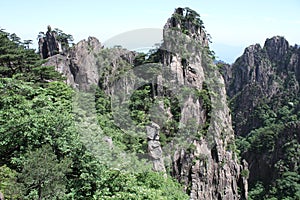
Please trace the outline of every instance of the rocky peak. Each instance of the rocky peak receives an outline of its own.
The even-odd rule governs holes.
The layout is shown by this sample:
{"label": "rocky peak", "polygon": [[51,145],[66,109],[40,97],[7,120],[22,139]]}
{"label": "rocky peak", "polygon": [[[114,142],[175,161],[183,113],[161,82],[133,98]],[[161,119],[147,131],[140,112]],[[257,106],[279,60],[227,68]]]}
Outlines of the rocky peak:
{"label": "rocky peak", "polygon": [[[279,162],[282,166],[284,154],[282,151],[283,144],[288,144],[293,140],[299,142],[299,138],[296,133],[297,129],[299,107],[298,103],[300,87],[300,52],[297,46],[292,47],[284,37],[276,36],[266,40],[263,49],[258,45],[252,45],[246,48],[242,56],[237,59],[230,69],[224,68],[225,77],[230,81],[227,81],[227,90],[231,103],[231,108],[233,115],[235,133],[246,138],[254,138],[259,136],[254,136],[256,131],[263,130],[260,136],[254,141],[259,143],[267,137],[267,131],[273,126],[278,124],[282,125],[282,131],[278,126],[274,132],[278,135],[272,137],[269,141],[263,144],[263,150],[257,150],[255,144],[251,148],[246,150],[242,155],[245,160],[249,163],[250,176],[249,180],[251,185],[258,181],[262,181],[267,185],[271,185],[275,183],[275,179],[281,176],[281,172],[277,170],[276,166]],[[281,111],[285,109],[289,111],[289,116],[293,114],[296,117],[289,121],[283,118],[284,114]],[[270,149],[266,150],[266,146],[272,143],[275,145]],[[289,135],[292,131],[295,136]]]}
{"label": "rocky peak", "polygon": [[209,37],[206,34],[204,27],[203,22],[200,18],[199,14],[193,10],[189,8],[180,8],[180,7],[176,9],[175,10],[171,18],[170,17],[164,27],[165,31],[167,29],[175,30],[176,31],[180,31],[184,34],[188,35],[195,40],[199,40],[203,46],[208,46]]}
{"label": "rocky peak", "polygon": [[278,83],[274,79],[275,75],[282,79],[288,76],[289,71],[292,72],[296,72],[297,78],[299,81],[299,69],[297,68],[299,60],[299,52],[295,49],[289,45],[288,41],[284,38],[279,36],[276,36],[266,40],[263,48],[258,44],[252,45],[246,48],[242,56],[239,57],[231,67],[230,73],[225,76],[231,75],[231,81],[227,83],[228,90],[227,92],[230,97],[232,97],[236,94],[244,90],[250,85],[255,86],[257,91],[261,90],[260,94],[262,94],[268,98],[271,98],[274,94],[278,93]]}
{"label": "rocky peak", "polygon": [[[91,52],[94,51],[100,51],[98,50],[102,48],[100,41],[97,38],[89,36],[87,40],[81,40],[76,46],[77,49],[85,49],[83,50]],[[96,53],[98,52],[93,52]]]}
{"label": "rocky peak", "polygon": [[274,62],[278,62],[282,60],[282,58],[284,58],[287,53],[289,48],[289,44],[287,40],[283,37],[279,36],[276,36],[266,40],[264,45],[264,49],[265,49],[268,55],[270,60]]}
{"label": "rocky peak", "polygon": [[97,61],[98,61],[97,55],[103,48],[101,44],[97,38],[93,37],[89,37],[88,40],[83,40],[79,42],[70,49],[68,51],[66,55],[61,55],[59,54],[49,57],[44,65],[48,65],[53,66],[66,77],[66,82],[74,88],[84,91],[88,91],[92,85],[98,85],[99,78]]}
{"label": "rocky peak", "polygon": [[[208,91],[217,95],[216,97],[210,96],[208,98],[211,104],[219,105],[211,110],[203,104],[203,96],[199,98],[195,98],[192,94],[192,92],[183,99],[180,111],[180,124],[189,125],[194,128],[190,132],[205,131],[200,128],[208,125],[207,133],[196,138],[187,136],[186,140],[191,144],[194,150],[181,149],[177,149],[172,157],[173,167],[172,175],[185,184],[185,188],[191,199],[242,199],[247,197],[247,182],[246,177],[242,178],[241,173],[245,166],[241,166],[232,152],[228,148],[228,144],[233,141],[234,135],[231,125],[231,119],[226,100],[224,81],[222,77],[217,71],[212,59],[209,55],[208,40],[208,35],[204,29],[203,23],[200,18],[199,14],[188,8],[177,8],[172,16],[167,22],[164,28],[164,42],[163,46],[168,51],[164,51],[162,56],[164,68],[171,73],[171,77],[162,77],[161,84],[164,85],[164,82],[174,83],[180,88],[190,87],[191,92],[194,88],[199,91]],[[190,129],[188,125],[184,128],[187,132]],[[238,184],[242,193],[238,193]]]}
{"label": "rocky peak", "polygon": [[85,40],[80,41],[70,52],[71,62],[72,67],[71,68],[76,72],[77,70],[77,73],[73,73],[74,75],[74,80],[80,90],[86,91],[89,90],[90,86],[94,85],[98,85],[99,77],[98,72],[97,59],[97,55],[101,51],[102,47],[101,44],[97,38],[93,37],[89,37],[87,41]]}
{"label": "rocky peak", "polygon": [[[50,25],[48,25],[46,34],[44,36],[40,37],[38,42],[39,46],[39,50],[41,57],[41,58],[45,59],[54,55],[58,54],[59,52],[59,44],[57,40],[56,39],[56,33],[53,31],[52,30]],[[42,32],[41,32],[42,34],[44,33]]]}
{"label": "rocky peak", "polygon": [[254,44],[256,45],[251,45],[245,49],[243,56],[245,61],[247,62],[248,60],[248,64],[252,66],[256,65],[255,64],[255,61],[257,61],[257,54],[261,54],[263,50],[262,49],[260,45],[261,44]]}
{"label": "rocky peak", "polygon": [[246,48],[242,56],[238,58],[231,68],[232,72],[232,78],[230,84],[228,81],[229,87],[227,92],[230,97],[233,97],[237,92],[242,90],[247,84],[253,84],[265,87],[267,88],[268,76],[272,71],[270,63],[268,60],[268,56],[258,43],[250,46]]}

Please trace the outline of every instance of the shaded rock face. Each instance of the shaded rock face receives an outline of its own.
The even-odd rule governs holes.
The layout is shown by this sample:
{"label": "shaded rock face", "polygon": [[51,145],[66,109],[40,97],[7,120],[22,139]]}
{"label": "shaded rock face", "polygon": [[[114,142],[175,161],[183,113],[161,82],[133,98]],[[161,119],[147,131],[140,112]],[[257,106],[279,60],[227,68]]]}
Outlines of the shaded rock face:
{"label": "shaded rock face", "polygon": [[38,41],[39,46],[39,50],[41,58],[45,59],[54,55],[58,54],[59,52],[59,44],[57,40],[56,39],[56,35],[54,31],[51,31],[51,27],[49,26],[48,25],[48,30],[45,35],[45,37],[39,39],[39,43]]}
{"label": "shaded rock face", "polygon": [[[226,84],[227,92],[231,101],[231,106],[233,117],[235,134],[243,136],[250,136],[251,130],[266,126],[266,123],[276,123],[276,120],[282,120],[281,123],[285,123],[284,128],[273,138],[274,146],[272,152],[256,152],[253,150],[242,155],[249,164],[250,175],[249,182],[252,183],[258,180],[262,181],[267,184],[271,184],[278,177],[280,173],[276,168],[275,164],[284,157],[282,145],[291,142],[288,140],[300,142],[298,133],[299,125],[294,122],[285,122],[279,110],[285,107],[294,112],[299,112],[299,106],[297,104],[299,96],[299,90],[300,50],[298,46],[290,46],[287,40],[282,37],[276,36],[266,40],[263,48],[256,44],[246,48],[243,55],[237,59],[230,69],[224,69],[224,76],[229,80]],[[272,111],[273,115],[267,112],[266,107]],[[270,121],[273,117],[274,122]]]}
{"label": "shaded rock face", "polygon": [[[267,39],[263,48],[258,44],[249,46],[245,50],[243,55],[239,57],[227,72],[231,73],[225,73],[226,79],[230,79],[230,81],[226,83],[227,93],[232,100],[232,109],[235,114],[233,117],[234,125],[236,134],[245,136],[249,133],[251,129],[261,126],[261,121],[253,115],[256,106],[260,104],[264,101],[265,103],[269,102],[277,96],[283,96],[282,90],[285,85],[290,85],[289,88],[290,94],[297,94],[299,90],[299,49],[296,47],[291,47],[283,37],[276,36],[270,39]],[[296,76],[291,76],[292,72]]]}

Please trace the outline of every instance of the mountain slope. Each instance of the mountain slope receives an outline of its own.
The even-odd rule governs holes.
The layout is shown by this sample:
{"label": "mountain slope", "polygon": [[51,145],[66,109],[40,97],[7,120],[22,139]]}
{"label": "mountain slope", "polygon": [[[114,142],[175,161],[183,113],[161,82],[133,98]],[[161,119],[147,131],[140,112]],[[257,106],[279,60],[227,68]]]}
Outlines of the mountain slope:
{"label": "mountain slope", "polygon": [[[254,187],[258,182],[262,182],[265,190],[255,197],[255,199],[274,197],[278,198],[289,197],[292,199],[299,198],[299,183],[300,179],[299,174],[299,160],[300,136],[299,127],[300,123],[299,119],[300,115],[299,110],[299,90],[300,50],[297,45],[291,47],[284,37],[276,36],[266,40],[263,48],[258,44],[249,46],[233,65],[224,67],[223,71],[226,78],[227,91],[230,99],[230,105],[232,110],[235,133],[240,136],[239,145],[242,157],[246,159],[249,164],[250,175],[249,180],[252,190],[258,189]],[[290,180],[288,184],[283,186],[283,181]]]}

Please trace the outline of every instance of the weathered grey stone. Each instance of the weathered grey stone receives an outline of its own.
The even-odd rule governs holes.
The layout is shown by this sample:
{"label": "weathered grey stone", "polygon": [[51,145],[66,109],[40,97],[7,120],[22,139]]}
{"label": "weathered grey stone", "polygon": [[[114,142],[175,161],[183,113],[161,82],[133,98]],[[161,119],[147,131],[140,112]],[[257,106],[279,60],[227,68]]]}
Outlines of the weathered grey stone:
{"label": "weathered grey stone", "polygon": [[62,74],[63,74],[66,79],[66,83],[76,89],[77,85],[75,82],[74,77],[75,77],[78,70],[76,67],[74,70],[73,66],[71,59],[63,55],[57,54],[47,59],[46,63],[44,63],[44,65],[51,66],[55,66],[55,69]]}
{"label": "weathered grey stone", "polygon": [[47,33],[46,31],[45,37],[40,38],[38,43],[39,45],[39,50],[41,57],[41,58],[45,59],[54,55],[58,54],[59,52],[59,44],[57,40],[56,39],[56,33],[51,30],[51,26],[50,25],[46,28],[48,28]]}
{"label": "weathered grey stone", "polygon": [[83,40],[77,44],[65,55],[60,55],[60,54],[49,57],[44,65],[54,66],[60,72],[66,77],[66,82],[73,87],[78,89],[82,91],[88,91],[92,85],[98,86],[99,77],[98,70],[99,70],[98,61],[97,55],[98,55],[102,48],[101,44],[97,39],[93,37],[89,37],[87,41]]}
{"label": "weathered grey stone", "polygon": [[79,90],[88,91],[92,85],[98,85],[99,78],[97,60],[97,56],[102,48],[101,44],[100,43],[97,39],[93,37],[89,37],[87,41],[85,40],[80,41],[79,43],[74,46],[73,50],[71,50],[70,55],[71,59],[71,63],[74,69],[77,69],[77,74],[75,74],[74,79],[75,83],[79,85],[78,86]]}
{"label": "weathered grey stone", "polygon": [[153,163],[153,170],[155,171],[166,172],[164,161],[163,154],[161,146],[159,139],[159,135],[160,127],[156,124],[153,121],[151,124],[146,127],[147,132],[148,144],[148,152],[151,159]]}

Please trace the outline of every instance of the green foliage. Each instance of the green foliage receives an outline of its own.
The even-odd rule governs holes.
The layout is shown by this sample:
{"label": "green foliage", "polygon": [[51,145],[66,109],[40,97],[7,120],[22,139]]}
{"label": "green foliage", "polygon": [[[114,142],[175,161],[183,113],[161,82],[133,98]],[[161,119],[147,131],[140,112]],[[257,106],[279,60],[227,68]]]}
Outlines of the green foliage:
{"label": "green foliage", "polygon": [[53,31],[55,32],[56,36],[56,40],[60,42],[63,45],[61,46],[66,46],[68,47],[70,43],[74,40],[72,35],[71,34],[67,34],[65,33],[61,30],[57,28],[56,27]]}
{"label": "green foliage", "polygon": [[277,178],[273,184],[266,187],[264,187],[262,183],[258,182],[249,192],[249,200],[258,200],[262,199],[275,200],[279,199],[290,200],[296,200],[300,199],[300,176],[298,173],[294,172],[284,172],[281,177]]}
{"label": "green foliage", "polygon": [[148,56],[144,53],[139,53],[134,59],[134,64],[135,66],[139,66],[145,63],[146,60],[146,56]]}
{"label": "green foliage", "polygon": [[129,108],[131,111],[131,118],[138,123],[144,123],[144,124],[149,122],[148,115],[149,110],[151,107],[153,102],[152,97],[152,89],[150,85],[146,85],[141,88],[134,91],[130,98]]}
{"label": "green foliage", "polygon": [[196,92],[196,96],[198,96],[200,98],[204,108],[207,112],[208,113],[210,113],[212,108],[211,97],[210,91],[208,89],[206,84],[204,82],[203,87],[203,89]]}
{"label": "green foliage", "polygon": [[248,178],[249,176],[249,170],[245,169],[241,171],[241,176],[245,178]]}
{"label": "green foliage", "polygon": [[264,193],[265,193],[265,189],[262,183],[258,182],[257,182],[255,186],[249,191],[249,200],[258,200],[263,199]]}
{"label": "green foliage", "polygon": [[[201,29],[201,31],[206,31],[203,29],[205,29],[203,21],[201,19],[199,14],[195,11],[187,7],[185,8],[178,8],[178,12],[174,13],[173,16],[172,16],[175,21],[172,25],[173,25],[173,30],[176,30],[177,27],[174,25],[180,24],[180,28],[183,34],[189,35],[193,34],[189,32],[189,30],[193,25],[196,29]],[[182,13],[179,12],[183,11],[182,12]]]}
{"label": "green foliage", "polygon": [[[24,186],[26,193],[30,195],[30,199],[33,197],[32,194],[36,194],[34,199],[62,199],[65,193],[65,187],[67,182],[65,174],[70,171],[69,167],[71,163],[70,159],[66,159],[59,161],[54,153],[52,149],[49,145],[46,145],[34,151],[30,151],[25,154],[25,160],[23,166],[22,171],[19,177],[20,181]],[[25,200],[27,195],[24,196]]]}
{"label": "green foliage", "polygon": [[297,200],[295,199],[300,199],[300,174],[296,172],[286,172],[282,174],[281,178],[277,179],[276,182],[276,192],[274,196],[278,197],[280,199],[292,199]]}
{"label": "green foliage", "polygon": [[248,140],[251,145],[250,150],[256,152],[260,152],[267,151],[272,152],[274,149],[275,141],[278,135],[277,128],[281,128],[277,126],[278,127],[270,127],[257,129],[250,133],[250,135],[248,138]]}
{"label": "green foliage", "polygon": [[[61,152],[66,152],[70,151],[72,143],[69,144],[65,141],[72,141],[72,137],[76,137],[71,127],[73,122],[70,113],[70,102],[71,90],[66,86],[62,84],[51,83],[49,89],[34,88],[29,84],[11,79],[0,79],[0,92],[1,96],[0,101],[1,109],[0,126],[1,148],[0,152],[1,156],[1,162],[7,163],[12,158],[11,162],[17,164],[25,151],[39,146],[45,143],[48,143],[58,147]],[[56,96],[62,93],[64,89],[64,96]]]}
{"label": "green foliage", "polygon": [[162,174],[154,172],[146,172],[135,174],[129,174],[119,171],[111,170],[106,172],[106,179],[104,188],[97,195],[97,197],[101,197],[103,199],[114,199],[118,200],[125,199],[156,199],[169,200],[174,199],[179,200],[188,199],[188,196],[182,192],[181,186],[169,177],[165,178]]}
{"label": "green foliage", "polygon": [[83,146],[79,146],[73,150],[71,172],[67,174],[68,184],[66,185],[67,191],[67,199],[93,199],[93,197],[97,192],[100,188],[100,184],[104,181],[104,174],[100,174],[103,172],[104,168],[94,156]]}
{"label": "green foliage", "polygon": [[5,165],[4,165],[0,167],[0,178],[1,176],[0,183],[0,190],[4,195],[6,199],[17,199],[21,197],[22,197],[22,189],[21,184],[17,183],[18,173],[14,170],[11,169]]}

